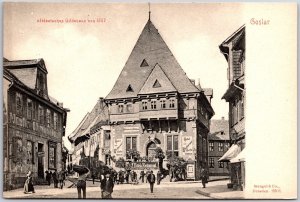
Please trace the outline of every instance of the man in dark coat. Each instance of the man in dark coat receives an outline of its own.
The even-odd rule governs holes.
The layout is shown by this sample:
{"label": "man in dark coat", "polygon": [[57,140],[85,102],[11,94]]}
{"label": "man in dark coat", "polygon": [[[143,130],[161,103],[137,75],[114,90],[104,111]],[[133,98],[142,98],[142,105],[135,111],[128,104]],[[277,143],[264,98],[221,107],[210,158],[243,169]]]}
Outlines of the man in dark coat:
{"label": "man in dark coat", "polygon": [[159,170],[157,173],[157,185],[160,185],[161,177],[161,172]]}
{"label": "man in dark coat", "polygon": [[142,181],[143,184],[144,182],[145,173],[143,169],[140,173],[140,178]]}
{"label": "man in dark coat", "polygon": [[201,169],[200,177],[202,182],[203,188],[206,188],[206,184],[208,181],[208,173],[206,169],[204,168]]}
{"label": "man in dark coat", "polygon": [[52,178],[54,183],[54,188],[58,188],[58,184],[57,173],[55,170],[52,174]]}
{"label": "man in dark coat", "polygon": [[150,173],[147,177],[147,181],[148,181],[150,185],[150,189],[151,193],[153,193],[153,189],[155,181],[155,174],[154,176],[152,169]]}
{"label": "man in dark coat", "polygon": [[47,180],[49,187],[51,184],[51,180],[52,174],[48,171],[46,171],[46,182]]}
{"label": "man in dark coat", "polygon": [[112,198],[112,194],[114,186],[114,184],[113,180],[110,176],[110,174],[106,174],[104,179],[101,180],[101,188],[102,198],[107,199],[108,199]]}

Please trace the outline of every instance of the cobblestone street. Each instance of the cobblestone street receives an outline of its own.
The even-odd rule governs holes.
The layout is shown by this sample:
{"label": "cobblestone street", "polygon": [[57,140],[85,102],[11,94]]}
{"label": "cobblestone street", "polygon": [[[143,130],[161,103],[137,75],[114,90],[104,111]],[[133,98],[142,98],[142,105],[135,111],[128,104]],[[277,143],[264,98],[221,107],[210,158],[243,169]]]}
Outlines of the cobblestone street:
{"label": "cobblestone street", "polygon": [[[154,185],[154,193],[150,193],[149,184],[145,184],[133,185],[129,184],[115,185],[113,194],[113,198],[124,199],[179,199],[210,199],[196,192],[201,186],[201,184],[197,182],[182,182],[174,183],[164,182],[160,185]],[[32,194],[24,194],[21,189],[14,190],[12,191],[4,192],[3,196],[6,198],[77,198],[77,192],[76,188],[72,188],[54,189],[51,185],[50,189],[48,186],[35,186],[36,193]],[[87,198],[101,198],[99,183],[96,181],[94,185],[90,182],[88,182],[87,194]],[[69,183],[66,184],[68,187]]]}

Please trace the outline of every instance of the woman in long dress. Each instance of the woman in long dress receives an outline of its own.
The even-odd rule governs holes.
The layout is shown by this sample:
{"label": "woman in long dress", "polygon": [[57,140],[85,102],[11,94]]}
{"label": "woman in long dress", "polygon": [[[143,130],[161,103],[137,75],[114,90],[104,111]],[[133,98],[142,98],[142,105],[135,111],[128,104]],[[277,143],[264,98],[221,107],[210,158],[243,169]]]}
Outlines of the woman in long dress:
{"label": "woman in long dress", "polygon": [[35,193],[33,184],[32,179],[32,174],[30,170],[27,175],[27,178],[24,185],[24,193],[26,194],[32,192],[30,193]]}

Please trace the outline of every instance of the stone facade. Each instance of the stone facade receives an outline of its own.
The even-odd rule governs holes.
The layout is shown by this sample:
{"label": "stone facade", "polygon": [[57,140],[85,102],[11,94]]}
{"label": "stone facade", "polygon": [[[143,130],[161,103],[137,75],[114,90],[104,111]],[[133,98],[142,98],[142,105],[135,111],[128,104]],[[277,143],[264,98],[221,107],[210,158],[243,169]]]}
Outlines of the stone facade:
{"label": "stone facade", "polygon": [[43,59],[36,60],[8,61],[4,62],[4,79],[10,81],[10,86],[4,86],[3,91],[6,95],[4,98],[5,108],[4,112],[7,119],[4,125],[4,172],[4,189],[7,190],[23,186],[28,171],[32,172],[36,183],[44,181],[44,172],[47,170],[62,170],[62,137],[64,134],[66,122],[67,109],[63,108],[61,103],[48,96],[47,89],[47,72]]}

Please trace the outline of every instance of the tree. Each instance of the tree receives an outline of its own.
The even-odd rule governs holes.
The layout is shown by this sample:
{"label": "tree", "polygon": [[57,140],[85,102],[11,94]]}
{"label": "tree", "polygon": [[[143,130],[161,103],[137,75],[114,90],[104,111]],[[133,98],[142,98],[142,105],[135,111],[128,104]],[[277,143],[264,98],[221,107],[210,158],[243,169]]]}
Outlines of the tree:
{"label": "tree", "polygon": [[170,181],[173,178],[175,178],[175,181],[177,181],[181,179],[185,179],[186,175],[186,170],[187,162],[181,157],[173,156],[168,159],[169,161],[167,165],[169,169]]}
{"label": "tree", "polygon": [[126,152],[127,159],[134,159],[134,161],[136,161],[140,158],[140,154],[137,150],[133,149],[131,149]]}
{"label": "tree", "polygon": [[125,168],[125,163],[126,163],[124,159],[125,158],[120,158],[115,162],[115,166],[119,168]]}
{"label": "tree", "polygon": [[159,169],[162,174],[163,171],[163,160],[165,157],[163,150],[159,147],[156,147],[155,152],[155,159],[156,157],[159,161]]}

